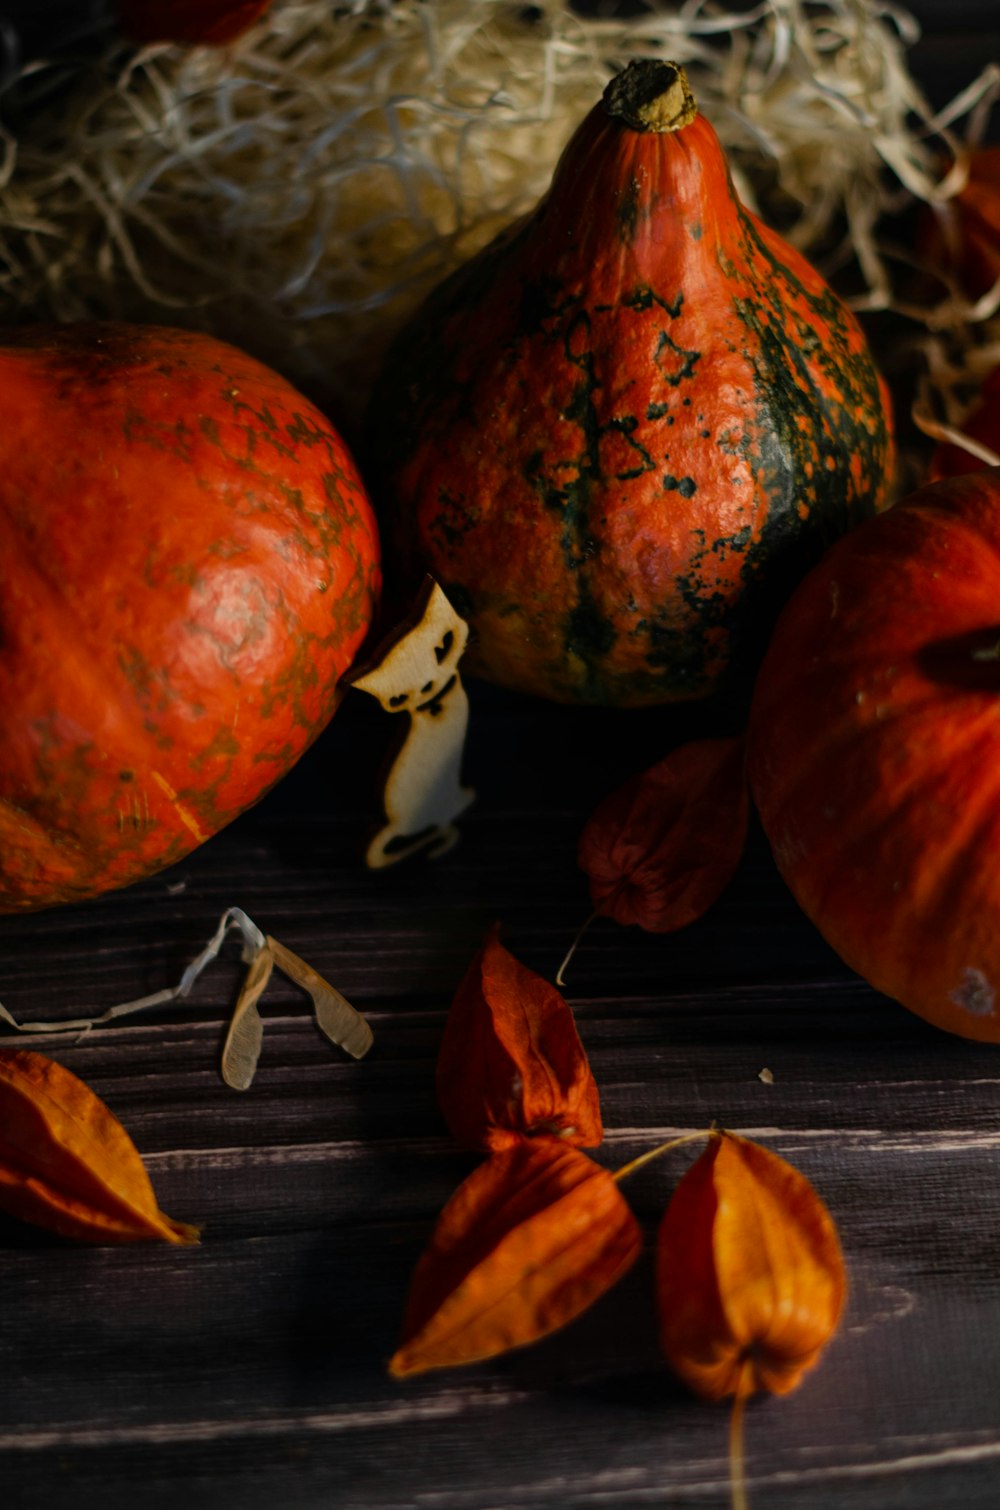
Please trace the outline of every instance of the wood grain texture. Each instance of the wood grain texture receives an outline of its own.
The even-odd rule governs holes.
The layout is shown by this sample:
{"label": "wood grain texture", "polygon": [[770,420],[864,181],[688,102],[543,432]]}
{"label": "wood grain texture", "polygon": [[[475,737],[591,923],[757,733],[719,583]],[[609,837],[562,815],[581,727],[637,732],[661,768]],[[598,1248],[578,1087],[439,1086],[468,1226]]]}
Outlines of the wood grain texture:
{"label": "wood grain texture", "polygon": [[[463,822],[464,842],[442,860],[373,874],[362,865],[364,836],[379,802],[373,771],[393,721],[353,694],[318,747],[260,807],[163,877],[86,906],[0,922],[0,996],[17,1017],[73,1015],[172,983],[232,903],[305,957],[367,1015],[376,1037],[368,1057],[354,1063],[320,1037],[307,998],[276,973],[261,1006],[265,1034],[256,1080],[243,1095],[222,1085],[218,1054],[243,972],[235,941],[175,1008],[75,1037],[33,1036],[31,1045],[63,1061],[109,1102],[143,1152],[163,1209],[205,1226],[199,1249],[79,1249],[9,1221],[0,1222],[5,1286],[0,1319],[0,1468],[7,1510],[56,1510],[73,1505],[314,1510],[556,1510],[660,1504],[726,1506],[725,1412],[690,1399],[656,1356],[650,1255],[593,1311],[553,1339],[491,1363],[398,1384],[386,1378],[411,1271],[438,1210],[475,1160],[452,1146],[433,1099],[433,1060],[450,996],[490,921],[503,919],[506,941],[529,965],[551,975],[588,903],[574,856],[580,822],[598,796],[678,734],[674,715],[568,714],[473,685],[469,763],[483,796]],[[852,978],[794,908],[758,834],[732,888],[700,924],[670,937],[596,924],[572,964],[567,990],[601,1090],[607,1136],[598,1158],[613,1168],[670,1133],[717,1121],[760,1138],[811,1177],[841,1227],[851,1286],[846,1321],[824,1360],[795,1396],[753,1405],[747,1427],[753,1510],[992,1508],[1000,1466],[999,1061],[996,1051],[942,1036]],[[649,1238],[687,1155],[681,1152],[634,1175],[628,1191]]]}

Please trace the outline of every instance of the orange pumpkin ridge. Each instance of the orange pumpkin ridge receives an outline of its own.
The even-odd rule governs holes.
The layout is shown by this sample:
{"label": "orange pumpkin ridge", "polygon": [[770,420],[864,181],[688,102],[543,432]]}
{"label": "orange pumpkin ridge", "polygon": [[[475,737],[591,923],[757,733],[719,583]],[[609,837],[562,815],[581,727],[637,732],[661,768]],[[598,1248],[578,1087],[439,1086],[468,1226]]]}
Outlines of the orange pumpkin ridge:
{"label": "orange pumpkin ridge", "polygon": [[974,1039],[1000,1042],[1000,875],[995,864],[1000,838],[1000,466],[930,484],[837,543],[796,592],[781,617],[758,677],[751,714],[748,756],[750,787],[779,868],[799,904],[846,963],[880,990],[943,1029]]}
{"label": "orange pumpkin ridge", "polygon": [[204,336],[155,328],[80,325],[8,331],[0,342],[4,424],[0,445],[0,833],[0,911],[15,911],[80,899],[137,879],[179,859],[264,794],[326,725],[340,699],[337,685],[370,626],[380,579],[377,533],[364,488],[344,444],[318,411],[276,374],[235,349]]}

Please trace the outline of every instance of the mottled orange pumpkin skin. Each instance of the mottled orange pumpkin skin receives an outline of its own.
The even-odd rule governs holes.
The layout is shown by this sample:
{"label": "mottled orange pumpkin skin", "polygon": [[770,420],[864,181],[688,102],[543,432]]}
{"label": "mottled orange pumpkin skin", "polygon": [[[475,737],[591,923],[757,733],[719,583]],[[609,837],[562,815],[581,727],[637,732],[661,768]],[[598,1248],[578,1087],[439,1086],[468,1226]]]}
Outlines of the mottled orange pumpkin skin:
{"label": "mottled orange pumpkin skin", "polygon": [[837,544],[800,587],[783,613],[758,677],[751,716],[748,768],[753,794],[779,868],[799,904],[842,958],[871,984],[939,1027],[969,1038],[1000,1042],[1000,610],[1000,467],[930,484]]}
{"label": "mottled orange pumpkin skin", "polygon": [[597,106],[570,141],[541,206],[440,286],[392,348],[372,405],[370,452],[387,547],[410,576],[429,568],[473,627],[466,667],[509,687],[564,701],[641,705],[704,697],[758,651],[779,603],[826,543],[883,505],[893,460],[887,397],[858,324],[811,266],[739,204],[715,131],[702,117],[667,135],[632,129]]}
{"label": "mottled orange pumpkin skin", "polygon": [[0,911],[12,912],[76,901],[123,885],[176,861],[236,816],[284,774],[330,719],[338,698],[337,684],[370,626],[380,584],[378,536],[367,496],[350,455],[325,418],[279,376],[229,345],[187,332],[109,324],[17,329],[0,337],[0,709]]}

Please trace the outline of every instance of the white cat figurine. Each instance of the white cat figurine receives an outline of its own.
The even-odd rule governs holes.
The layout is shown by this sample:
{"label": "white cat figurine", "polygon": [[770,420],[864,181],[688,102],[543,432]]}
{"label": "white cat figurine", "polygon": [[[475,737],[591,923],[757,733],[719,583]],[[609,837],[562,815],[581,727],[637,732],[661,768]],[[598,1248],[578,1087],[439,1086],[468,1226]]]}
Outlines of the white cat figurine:
{"label": "white cat figurine", "polygon": [[468,639],[468,625],[454,610],[440,586],[429,578],[410,620],[380,652],[379,663],[348,678],[352,685],[375,696],[388,712],[409,714],[409,725],[385,781],[383,800],[387,821],[367,846],[366,865],[380,869],[422,851],[434,858],[449,850],[460,837],[454,820],[472,803],[476,792],[461,785],[461,766],[468,722],[468,699],[457,669]]}

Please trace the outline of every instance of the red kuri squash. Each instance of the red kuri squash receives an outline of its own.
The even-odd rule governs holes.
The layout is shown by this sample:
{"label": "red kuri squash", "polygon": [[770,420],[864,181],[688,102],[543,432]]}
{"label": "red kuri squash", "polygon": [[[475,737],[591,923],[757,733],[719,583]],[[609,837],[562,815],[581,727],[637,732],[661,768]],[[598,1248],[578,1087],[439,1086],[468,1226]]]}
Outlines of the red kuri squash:
{"label": "red kuri squash", "polygon": [[799,903],[841,957],[872,984],[938,1026],[970,1038],[1000,1042],[1000,600],[1000,468],[991,468],[927,486],[837,543],[797,590],[780,621],[758,677],[751,717],[748,765],[751,788],[779,868]]}
{"label": "red kuri squash", "polygon": [[825,544],[884,504],[893,460],[887,397],[857,322],[807,261],[744,208],[735,192],[718,138],[697,110],[681,68],[647,60],[618,75],[571,140],[541,205],[440,286],[393,346],[372,403],[370,454],[402,572],[431,571],[474,630],[466,665],[499,683],[559,700],[640,705],[702,697],[714,692],[733,666],[753,660],[780,601]]}
{"label": "red kuri squash", "polygon": [[0,911],[25,910],[78,900],[133,881],[179,859],[259,798],[292,764],[328,721],[338,700],[337,684],[369,629],[380,581],[377,535],[366,493],[344,444],[321,414],[275,373],[228,345],[188,332],[110,324],[9,329],[0,338],[0,709]]}

